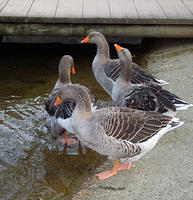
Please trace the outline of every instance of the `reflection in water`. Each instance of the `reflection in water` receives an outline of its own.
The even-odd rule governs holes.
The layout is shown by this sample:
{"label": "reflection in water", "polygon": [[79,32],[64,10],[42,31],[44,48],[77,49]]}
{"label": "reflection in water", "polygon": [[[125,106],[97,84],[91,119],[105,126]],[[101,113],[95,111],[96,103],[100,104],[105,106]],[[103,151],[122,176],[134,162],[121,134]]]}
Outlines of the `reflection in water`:
{"label": "reflection in water", "polygon": [[[58,151],[52,149],[51,141],[48,131],[45,126],[45,119],[46,113],[44,109],[44,103],[48,94],[54,85],[58,75],[58,60],[65,54],[71,54],[74,58],[77,74],[72,77],[72,82],[82,84],[91,89],[92,93],[100,99],[111,100],[108,96],[95,80],[94,76],[91,72],[91,65],[96,49],[89,46],[73,47],[68,45],[58,51],[55,49],[44,48],[39,50],[36,54],[19,50],[15,48],[15,52],[9,52],[13,50],[9,49],[7,54],[12,54],[15,56],[7,56],[5,52],[5,48],[0,48],[1,57],[0,62],[0,189],[1,199],[37,199],[40,197],[44,199],[61,198],[65,195],[73,192],[74,188],[81,182],[83,178],[94,172],[93,169],[104,160],[99,154],[87,149],[86,154],[82,153],[85,150],[81,148],[75,150],[70,148],[59,154]],[[79,150],[79,156],[71,155]],[[37,51],[37,45],[34,50]]]}
{"label": "reflection in water", "polygon": [[[52,148],[50,137],[48,131],[45,126],[45,119],[46,113],[44,109],[44,103],[48,94],[51,90],[57,79],[58,73],[58,62],[61,56],[44,55],[40,56],[23,55],[11,56],[5,55],[1,57],[0,64],[0,193],[1,199],[35,199],[41,197],[44,199],[52,198],[56,196],[63,196],[72,192],[74,187],[78,183],[95,168],[95,166],[103,160],[97,153],[87,150],[86,154],[81,153],[84,149],[80,148],[77,150],[69,147],[63,152],[59,154],[56,148]],[[91,73],[91,68],[88,63],[92,58],[88,58],[86,63],[84,58],[78,57],[75,61],[75,65],[77,73],[72,79],[73,82],[79,82],[88,86],[92,90],[96,90],[100,95],[108,97],[101,88],[96,86],[95,80]],[[69,155],[75,152],[79,152],[78,156]],[[65,147],[61,146],[60,150]]]}
{"label": "reflection in water", "polygon": [[81,148],[79,151],[81,153],[77,156],[68,156],[65,152],[60,155],[55,151],[49,150],[51,144],[48,132],[44,124],[45,116],[44,105],[43,105],[45,98],[41,97],[22,99],[18,97],[10,97],[10,100],[1,99],[1,106],[4,102],[9,103],[0,112],[0,128],[1,132],[0,141],[0,191],[2,199],[17,199],[42,196],[47,198],[63,192],[69,193],[71,185],[75,183],[79,177],[89,172],[89,169],[93,169],[100,158],[96,153],[89,151],[84,156],[81,152]]}

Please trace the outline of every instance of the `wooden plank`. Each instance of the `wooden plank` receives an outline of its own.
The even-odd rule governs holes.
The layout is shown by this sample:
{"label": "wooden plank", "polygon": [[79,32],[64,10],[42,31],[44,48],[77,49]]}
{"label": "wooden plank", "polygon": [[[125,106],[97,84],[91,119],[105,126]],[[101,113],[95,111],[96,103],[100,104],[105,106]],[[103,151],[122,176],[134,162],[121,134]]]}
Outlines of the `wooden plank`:
{"label": "wooden plank", "polygon": [[182,0],[182,1],[187,8],[188,10],[189,8],[189,10],[192,14],[193,16],[193,0]]}
{"label": "wooden plank", "polygon": [[108,0],[84,0],[83,7],[83,18],[108,18],[106,19],[110,18],[110,12],[108,4]]}
{"label": "wooden plank", "polygon": [[60,0],[58,4],[58,7],[56,13],[55,18],[81,18],[82,20],[82,12],[83,0]]}
{"label": "wooden plank", "polygon": [[22,22],[45,23],[58,23],[103,24],[172,24],[193,24],[193,8],[193,0],[121,0],[121,4],[119,0],[0,0],[0,16],[0,22]]}
{"label": "wooden plank", "polygon": [[[0,0],[0,6],[4,1],[6,0]],[[8,0],[5,1],[7,2]]]}
{"label": "wooden plank", "polygon": [[1,11],[9,0],[0,0],[0,11]]}
{"label": "wooden plank", "polygon": [[109,4],[111,16],[113,18],[139,18],[137,11],[133,2],[133,0],[121,0],[121,4],[120,1],[116,0],[112,0],[108,2],[110,3]]}
{"label": "wooden plank", "polygon": [[21,17],[25,17],[28,12],[29,9],[33,1],[34,0],[9,0],[9,1],[3,9],[1,13],[0,12],[0,16],[8,16]]}
{"label": "wooden plank", "polygon": [[151,18],[155,19],[159,18],[161,19],[166,18],[166,16],[162,9],[161,8],[156,0],[135,0],[134,3],[136,7],[140,18]]}
{"label": "wooden plank", "polygon": [[158,1],[160,5],[164,11],[168,18],[174,18],[178,19],[183,18],[192,18],[192,14],[190,12],[181,1],[182,0],[158,0]]}
{"label": "wooden plank", "polygon": [[57,6],[58,0],[35,0],[27,16],[28,17],[39,17],[54,18]]}

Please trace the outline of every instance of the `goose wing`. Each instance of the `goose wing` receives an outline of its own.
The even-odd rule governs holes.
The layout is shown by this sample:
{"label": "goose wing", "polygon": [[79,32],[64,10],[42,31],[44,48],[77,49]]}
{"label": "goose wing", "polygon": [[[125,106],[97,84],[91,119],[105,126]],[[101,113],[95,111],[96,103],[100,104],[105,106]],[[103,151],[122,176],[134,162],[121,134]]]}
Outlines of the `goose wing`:
{"label": "goose wing", "polygon": [[45,103],[45,108],[47,112],[50,116],[54,116],[56,111],[56,106],[54,106],[55,101],[56,99],[57,93],[59,89],[58,88],[53,90],[52,90],[49,95],[48,98]]}
{"label": "goose wing", "polygon": [[151,82],[153,83],[160,84],[160,81],[159,83],[158,79],[155,78],[151,75],[140,68],[136,63],[132,63],[132,80],[131,80],[133,84],[142,83],[151,83]]}
{"label": "goose wing", "polygon": [[[146,83],[163,84],[167,82],[165,82],[161,80],[159,80],[143,70],[135,63],[132,63],[132,70],[131,81],[133,84],[144,83]],[[104,65],[104,71],[106,75],[111,81],[115,82],[120,74],[120,63],[119,59],[116,59],[112,60],[108,60]]]}
{"label": "goose wing", "polygon": [[127,108],[117,108],[113,110],[112,109],[110,114],[104,115],[103,120],[102,118],[101,123],[105,131],[106,135],[107,135],[114,138],[118,140],[122,140],[129,141],[133,143],[137,143],[146,141],[157,133],[163,128],[166,127],[171,120],[171,117],[170,117],[153,112],[145,112],[137,110],[135,110]]}
{"label": "goose wing", "polygon": [[67,101],[63,102],[58,106],[57,107],[54,105],[58,92],[59,89],[57,88],[52,91],[48,97],[47,101],[45,102],[46,110],[50,116],[54,116],[59,117],[65,119],[71,117],[72,114],[75,106],[75,102],[73,101]]}
{"label": "goose wing", "polygon": [[66,101],[62,103],[60,103],[59,107],[58,105],[55,113],[55,116],[56,118],[61,117],[59,118],[65,119],[71,117],[74,110],[76,104],[75,101]]}
{"label": "goose wing", "polygon": [[119,59],[116,59],[112,60],[108,60],[104,65],[104,71],[106,76],[110,79],[111,79],[111,81],[115,82],[120,74],[120,63]]}
{"label": "goose wing", "polygon": [[151,84],[153,85],[149,85],[143,86],[145,85],[133,87],[135,88],[125,93],[124,101],[124,105],[131,108],[146,111],[157,111],[161,113],[167,112],[169,110],[176,111],[175,102],[178,100],[176,96],[169,92],[161,88],[160,86]]}

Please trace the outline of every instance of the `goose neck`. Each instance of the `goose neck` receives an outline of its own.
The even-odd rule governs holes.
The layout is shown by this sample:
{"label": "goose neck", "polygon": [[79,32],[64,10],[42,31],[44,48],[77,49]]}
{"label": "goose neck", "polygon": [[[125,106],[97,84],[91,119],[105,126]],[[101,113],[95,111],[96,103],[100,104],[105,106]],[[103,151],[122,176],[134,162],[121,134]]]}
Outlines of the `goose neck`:
{"label": "goose neck", "polygon": [[122,80],[120,81],[127,83],[131,83],[131,79],[132,69],[131,70],[132,61],[128,60],[120,60],[121,70],[119,77],[118,76],[118,81]]}
{"label": "goose neck", "polygon": [[106,40],[105,40],[101,38],[102,39],[98,40],[96,46],[97,44],[97,55],[103,56],[104,58],[109,59],[110,59],[110,55],[109,46]]}
{"label": "goose neck", "polygon": [[70,74],[70,70],[64,67],[59,67],[59,82],[66,84],[70,84],[71,83]]}
{"label": "goose neck", "polygon": [[91,101],[86,91],[82,91],[80,92],[79,92],[76,96],[75,100],[76,104],[75,108],[73,112],[73,115],[77,115],[81,117],[81,119],[83,119],[91,115],[92,114],[91,107]]}

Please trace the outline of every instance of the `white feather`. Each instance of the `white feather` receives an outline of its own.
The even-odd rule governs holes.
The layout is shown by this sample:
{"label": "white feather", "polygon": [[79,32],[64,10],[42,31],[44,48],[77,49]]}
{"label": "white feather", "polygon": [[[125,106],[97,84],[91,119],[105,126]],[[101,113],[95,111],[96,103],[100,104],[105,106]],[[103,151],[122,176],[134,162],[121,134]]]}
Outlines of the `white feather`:
{"label": "white feather", "polygon": [[163,114],[170,117],[174,117],[176,114],[177,113],[171,110],[168,110],[168,111]]}
{"label": "white feather", "polygon": [[57,117],[57,122],[66,130],[71,133],[75,133],[75,131],[74,131],[72,126],[71,123],[71,118],[69,118],[63,119],[59,117],[58,119]]}
{"label": "white feather", "polygon": [[95,104],[91,103],[91,108],[92,112],[95,112],[97,108],[98,107],[93,105]]}
{"label": "white feather", "polygon": [[[57,122],[65,129],[69,132],[71,133],[75,133],[75,132],[71,124],[71,117],[69,118],[63,119],[59,117],[58,119],[57,117]],[[93,103],[91,103],[91,108],[92,112],[95,112],[97,108],[97,106],[93,106]]]}
{"label": "white feather", "polygon": [[175,104],[176,108],[177,111],[182,110],[187,110],[188,108],[193,106],[193,104]]}
{"label": "white feather", "polygon": [[155,78],[156,81],[159,82],[159,85],[167,85],[168,83],[169,82],[159,79],[157,79]]}

